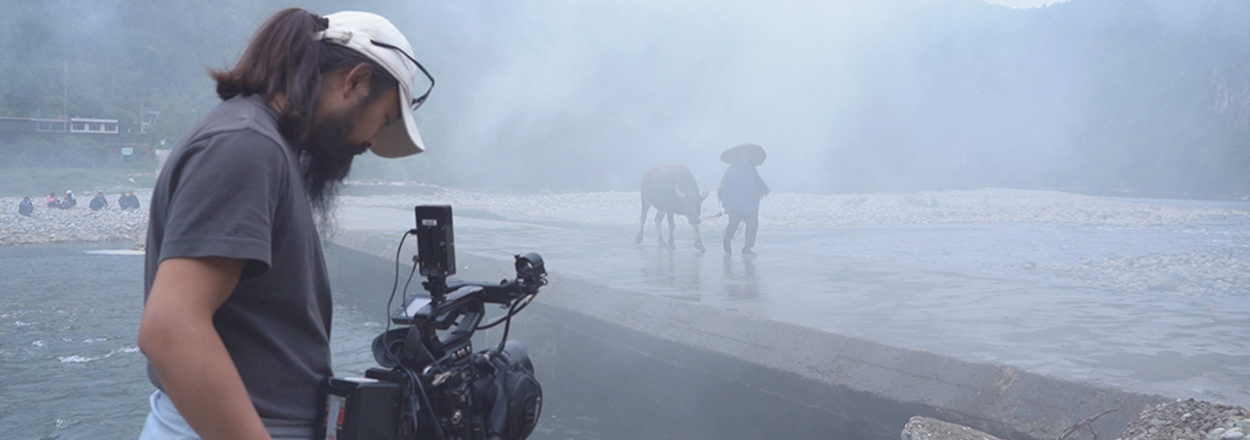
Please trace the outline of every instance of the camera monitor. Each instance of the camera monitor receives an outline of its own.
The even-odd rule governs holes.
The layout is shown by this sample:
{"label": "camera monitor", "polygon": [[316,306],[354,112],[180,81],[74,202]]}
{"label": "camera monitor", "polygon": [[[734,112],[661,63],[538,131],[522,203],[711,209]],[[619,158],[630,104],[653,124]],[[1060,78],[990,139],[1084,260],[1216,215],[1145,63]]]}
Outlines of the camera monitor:
{"label": "camera monitor", "polygon": [[443,278],[456,273],[455,254],[453,234],[452,213],[451,207],[447,205],[420,205],[415,207],[418,244],[418,265],[421,276]]}

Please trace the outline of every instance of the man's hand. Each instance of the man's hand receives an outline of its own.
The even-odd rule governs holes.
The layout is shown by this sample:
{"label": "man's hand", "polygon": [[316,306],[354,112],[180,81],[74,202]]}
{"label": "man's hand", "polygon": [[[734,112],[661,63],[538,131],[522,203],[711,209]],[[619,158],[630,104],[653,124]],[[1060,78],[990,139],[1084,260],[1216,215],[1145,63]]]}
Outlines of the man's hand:
{"label": "man's hand", "polygon": [[179,411],[200,436],[207,440],[220,439],[270,439],[232,360],[212,322],[213,314],[229,297],[237,284],[244,264],[243,260],[224,258],[175,258],[160,263],[143,311],[138,338],[139,347],[154,367],[166,393]]}

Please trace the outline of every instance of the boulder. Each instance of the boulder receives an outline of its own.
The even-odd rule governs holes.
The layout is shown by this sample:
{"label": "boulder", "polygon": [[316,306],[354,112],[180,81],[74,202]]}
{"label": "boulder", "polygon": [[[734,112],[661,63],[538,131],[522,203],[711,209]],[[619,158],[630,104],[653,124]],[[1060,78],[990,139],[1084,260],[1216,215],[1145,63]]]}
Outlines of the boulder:
{"label": "boulder", "polygon": [[902,440],[1002,440],[999,438],[968,427],[927,417],[915,416],[910,419],[903,429],[901,437]]}

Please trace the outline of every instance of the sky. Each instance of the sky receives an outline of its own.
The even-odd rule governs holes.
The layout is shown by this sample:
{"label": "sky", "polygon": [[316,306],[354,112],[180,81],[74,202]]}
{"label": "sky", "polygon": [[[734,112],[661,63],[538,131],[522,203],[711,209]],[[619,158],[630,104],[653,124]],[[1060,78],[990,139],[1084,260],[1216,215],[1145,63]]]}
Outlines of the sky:
{"label": "sky", "polygon": [[986,3],[1006,6],[1014,8],[1030,8],[1044,6],[1056,3],[1060,3],[1069,0],[984,0]]}

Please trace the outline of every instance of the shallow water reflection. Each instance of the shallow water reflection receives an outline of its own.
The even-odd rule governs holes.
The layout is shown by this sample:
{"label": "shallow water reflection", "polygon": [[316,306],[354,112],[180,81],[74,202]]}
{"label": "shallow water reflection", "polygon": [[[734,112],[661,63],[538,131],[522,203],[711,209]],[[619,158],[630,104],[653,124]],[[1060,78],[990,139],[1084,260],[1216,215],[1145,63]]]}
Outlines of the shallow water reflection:
{"label": "shallow water reflection", "polygon": [[[551,271],[620,288],[644,292],[915,349],[949,355],[966,360],[1010,365],[1049,375],[1175,397],[1191,397],[1250,406],[1250,288],[1250,219],[1234,216],[1221,220],[1166,226],[1124,227],[1010,223],[878,226],[829,228],[761,228],[756,257],[726,256],[718,250],[695,251],[691,233],[678,227],[676,250],[650,243],[634,244],[632,228],[539,225],[457,218],[458,250],[496,257],[527,251],[541,251]],[[385,218],[386,208],[360,208],[375,220]],[[406,212],[394,208],[395,225],[407,221]],[[356,223],[356,227],[376,227],[386,221]]]}

